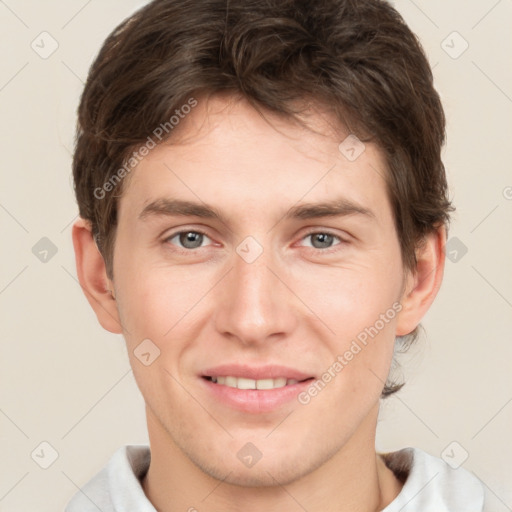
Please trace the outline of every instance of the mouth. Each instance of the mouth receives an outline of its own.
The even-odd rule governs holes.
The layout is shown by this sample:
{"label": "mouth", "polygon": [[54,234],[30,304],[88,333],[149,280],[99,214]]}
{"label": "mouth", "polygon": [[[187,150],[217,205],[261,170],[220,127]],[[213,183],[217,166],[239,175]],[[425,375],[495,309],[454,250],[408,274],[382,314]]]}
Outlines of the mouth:
{"label": "mouth", "polygon": [[203,376],[203,378],[213,383],[221,386],[225,386],[242,390],[270,390],[282,388],[288,386],[292,386],[296,384],[308,381],[313,380],[313,377],[306,378],[301,380],[283,377],[271,378],[253,379],[244,377],[230,376],[222,376]]}
{"label": "mouth", "polygon": [[298,403],[297,396],[309,386],[315,377],[295,369],[279,365],[269,365],[261,367],[237,364],[226,364],[205,370],[199,376],[204,389],[208,396],[221,406],[247,413],[256,414],[269,413],[278,410],[288,404]]}

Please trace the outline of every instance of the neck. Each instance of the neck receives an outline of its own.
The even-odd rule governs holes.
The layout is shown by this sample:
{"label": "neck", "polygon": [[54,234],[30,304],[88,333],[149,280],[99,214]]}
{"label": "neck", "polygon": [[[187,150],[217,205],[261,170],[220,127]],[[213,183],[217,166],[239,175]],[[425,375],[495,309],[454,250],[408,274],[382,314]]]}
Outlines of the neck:
{"label": "neck", "polygon": [[175,443],[148,407],[147,416],[151,453],[150,467],[142,483],[145,494],[159,512],[197,511],[210,512],[221,510],[228,512],[239,511],[242,504],[245,512],[275,512],[285,510],[307,510],[311,512],[372,512],[381,510],[394,500],[403,486],[375,451],[375,433],[378,411],[378,404],[370,413],[358,430],[343,447],[322,465],[303,477],[284,486],[275,481],[275,485],[266,487],[246,487],[230,484],[212,477],[197,467]]}

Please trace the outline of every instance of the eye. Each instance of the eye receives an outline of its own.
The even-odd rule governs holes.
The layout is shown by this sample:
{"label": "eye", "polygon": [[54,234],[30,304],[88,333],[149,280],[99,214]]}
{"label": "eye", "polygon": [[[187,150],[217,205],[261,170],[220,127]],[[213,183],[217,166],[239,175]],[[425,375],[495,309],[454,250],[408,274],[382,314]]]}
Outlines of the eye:
{"label": "eye", "polygon": [[200,248],[205,239],[212,241],[205,233],[195,230],[188,230],[175,233],[166,238],[165,241],[174,245],[178,245],[178,247],[182,249],[186,249],[190,250]]}
{"label": "eye", "polygon": [[[329,249],[344,242],[340,237],[331,233],[323,231],[319,231],[317,232],[312,232],[306,235],[302,240],[310,239],[311,243],[310,247],[321,250]],[[338,243],[334,244],[332,242],[338,239]]]}

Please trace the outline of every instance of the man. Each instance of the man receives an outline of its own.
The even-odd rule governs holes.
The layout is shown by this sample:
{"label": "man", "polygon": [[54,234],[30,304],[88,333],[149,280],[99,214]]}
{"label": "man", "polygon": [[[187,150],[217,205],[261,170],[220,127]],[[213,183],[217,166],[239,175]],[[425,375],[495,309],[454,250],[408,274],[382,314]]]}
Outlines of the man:
{"label": "man", "polygon": [[389,454],[375,453],[375,434],[380,401],[402,387],[389,377],[396,343],[414,341],[419,323],[441,287],[450,205],[440,152],[444,139],[444,115],[428,63],[415,37],[391,5],[381,1],[322,0],[314,4],[293,0],[239,2],[156,0],[127,19],[108,37],[91,69],[81,101],[73,167],[80,217],[73,229],[78,278],[103,328],[124,335],[134,375],[145,401],[150,446],[124,446],[72,500],[66,511],[267,511],[280,510],[387,511],[482,511],[484,491],[476,478],[462,468],[454,470],[439,459],[411,447]]}

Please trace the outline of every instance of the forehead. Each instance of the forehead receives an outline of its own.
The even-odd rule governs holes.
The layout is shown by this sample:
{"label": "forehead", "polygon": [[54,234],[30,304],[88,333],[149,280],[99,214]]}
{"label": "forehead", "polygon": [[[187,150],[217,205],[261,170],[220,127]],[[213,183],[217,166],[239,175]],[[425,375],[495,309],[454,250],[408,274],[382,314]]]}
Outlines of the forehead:
{"label": "forehead", "polygon": [[291,208],[298,204],[330,200],[341,196],[368,209],[388,206],[385,181],[385,162],[381,151],[373,144],[360,142],[319,105],[310,108],[303,117],[308,126],[302,126],[292,120],[267,112],[259,112],[243,100],[221,96],[199,101],[194,109],[180,120],[169,140],[152,149],[133,170],[125,188],[119,209],[129,209],[139,214],[152,203],[163,198],[176,198],[212,204],[227,210],[231,204],[250,214],[260,215],[271,210],[275,206]]}

